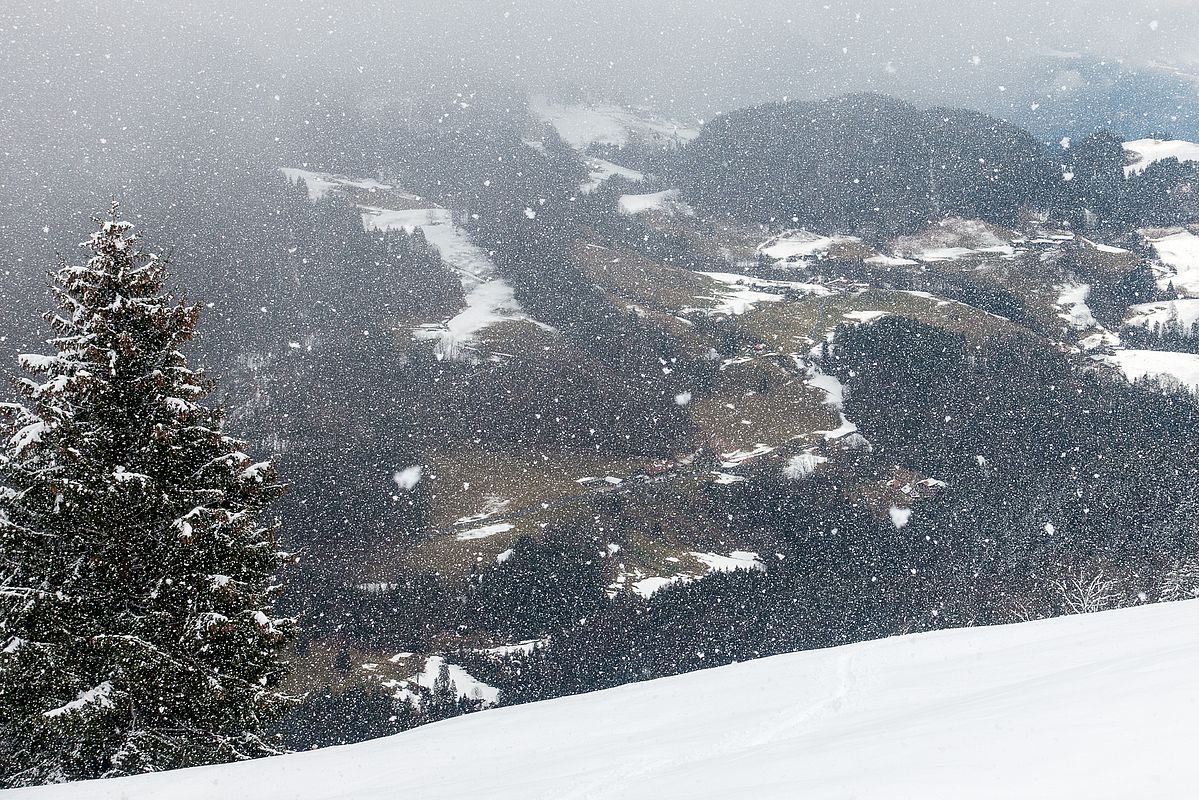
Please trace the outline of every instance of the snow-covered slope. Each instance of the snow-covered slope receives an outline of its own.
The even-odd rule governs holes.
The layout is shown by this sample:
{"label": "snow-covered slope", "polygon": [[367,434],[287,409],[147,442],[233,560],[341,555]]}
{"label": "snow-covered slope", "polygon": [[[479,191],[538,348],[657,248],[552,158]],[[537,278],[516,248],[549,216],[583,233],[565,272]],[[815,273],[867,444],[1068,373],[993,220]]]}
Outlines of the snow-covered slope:
{"label": "snow-covered slope", "polygon": [[547,702],[471,715],[374,742],[252,762],[110,781],[11,792],[12,800],[208,800],[219,797],[253,800],[389,800],[393,798],[555,798],[918,798],[923,799],[1192,797],[1196,790],[1190,765],[1199,737],[1199,600],[995,628],[948,631],[782,656]]}
{"label": "snow-covered slope", "polygon": [[403,229],[410,233],[420,227],[429,243],[437,247],[443,261],[459,275],[465,292],[466,307],[456,315],[439,325],[428,326],[416,332],[418,338],[436,340],[439,355],[451,358],[462,358],[464,349],[473,343],[478,333],[488,327],[502,321],[527,321],[549,330],[549,326],[538,323],[524,314],[511,286],[499,276],[493,263],[486,252],[472,243],[465,231],[456,225],[449,210],[438,208],[397,210],[360,206],[365,227],[376,230]]}
{"label": "snow-covered slope", "polygon": [[[547,331],[553,329],[525,314],[510,285],[500,277],[489,255],[470,241],[468,233],[456,224],[451,210],[434,206],[419,196],[371,179],[363,179],[293,168],[280,168],[281,172],[293,183],[304,180],[311,201],[319,201],[333,194],[346,196],[357,205],[367,230],[401,229],[411,233],[420,228],[429,243],[436,247],[444,264],[458,275],[464,291],[465,308],[451,318],[422,325],[413,332],[414,338],[435,341],[438,357],[473,360],[480,358],[477,346],[479,334],[491,326],[505,322],[526,322]],[[377,204],[397,200],[398,208],[384,207]]]}
{"label": "snow-covered slope", "polygon": [[1174,158],[1181,162],[1199,161],[1199,145],[1188,141],[1178,140],[1142,139],[1124,143],[1124,147],[1129,156],[1131,163],[1125,167],[1125,176],[1140,175],[1152,164],[1165,159]]}
{"label": "snow-covered slope", "polygon": [[1174,228],[1158,231],[1141,231],[1146,241],[1153,247],[1162,266],[1157,272],[1157,284],[1162,290],[1172,286],[1175,290],[1194,295],[1199,294],[1199,237],[1186,228]]}
{"label": "snow-covered slope", "polygon": [[578,149],[584,149],[593,144],[623,146],[633,139],[665,145],[675,145],[687,142],[700,134],[697,126],[662,118],[645,110],[633,110],[610,104],[564,104],[551,101],[539,95],[530,99],[529,109],[535,117],[552,125],[566,143]]}
{"label": "snow-covered slope", "polygon": [[1131,381],[1146,377],[1152,377],[1165,380],[1190,389],[1195,392],[1199,392],[1199,355],[1179,352],[1129,349],[1117,351],[1110,357]]}
{"label": "snow-covered slope", "polygon": [[826,254],[839,244],[858,244],[862,241],[856,237],[835,235],[831,236],[823,236],[803,230],[788,230],[762,243],[757,249],[758,253],[776,261],[782,261],[818,257]]}
{"label": "snow-covered slope", "polygon": [[1189,335],[1191,326],[1199,321],[1199,298],[1185,298],[1181,299],[1140,304],[1130,306],[1125,324],[1129,326],[1151,328],[1155,325],[1176,325],[1183,335]]}
{"label": "snow-covered slope", "polygon": [[325,173],[293,168],[279,168],[281,172],[293,183],[303,180],[306,185],[308,194],[311,200],[316,201],[323,199],[333,192],[343,192],[347,190],[361,190],[372,193],[385,191],[393,189],[391,185],[384,184],[372,179],[357,179]]}
{"label": "snow-covered slope", "polygon": [[579,187],[581,192],[588,194],[596,190],[607,180],[613,177],[620,176],[634,183],[644,181],[645,177],[642,173],[599,158],[587,158],[586,162],[589,172],[589,180]]}

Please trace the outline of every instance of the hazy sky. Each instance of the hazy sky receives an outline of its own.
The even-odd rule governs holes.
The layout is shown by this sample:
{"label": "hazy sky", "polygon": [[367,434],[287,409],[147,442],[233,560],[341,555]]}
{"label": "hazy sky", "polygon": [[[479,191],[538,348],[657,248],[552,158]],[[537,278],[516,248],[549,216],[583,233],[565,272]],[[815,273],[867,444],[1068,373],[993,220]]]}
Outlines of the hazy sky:
{"label": "hazy sky", "polygon": [[1020,78],[1018,71],[1029,57],[1054,50],[1185,66],[1199,60],[1199,3],[1192,0],[993,0],[859,0],[855,2],[782,2],[778,0],[407,0],[276,0],[267,3],[244,0],[67,0],[26,4],[6,0],[0,14],[6,102],[69,100],[84,92],[157,90],[164,100],[229,93],[235,102],[259,89],[264,102],[302,81],[321,81],[333,86],[388,87],[397,92],[427,84],[504,81],[535,88],[569,88],[723,108],[772,96],[817,96],[866,87],[937,100],[997,91]]}
{"label": "hazy sky", "polygon": [[210,135],[214,147],[260,154],[275,136],[292,134],[311,117],[336,115],[348,106],[393,102],[415,94],[446,97],[501,86],[560,95],[574,93],[655,107],[690,122],[723,110],[786,97],[808,99],[861,90],[881,91],[919,102],[969,106],[1019,119],[1033,92],[1069,94],[1082,82],[1074,57],[1123,59],[1141,66],[1152,62],[1199,73],[1199,0],[860,0],[853,2],[753,0],[238,0],[0,0],[0,196],[6,179],[27,181],[48,162],[92,171],[123,159],[143,162],[147,144]]}

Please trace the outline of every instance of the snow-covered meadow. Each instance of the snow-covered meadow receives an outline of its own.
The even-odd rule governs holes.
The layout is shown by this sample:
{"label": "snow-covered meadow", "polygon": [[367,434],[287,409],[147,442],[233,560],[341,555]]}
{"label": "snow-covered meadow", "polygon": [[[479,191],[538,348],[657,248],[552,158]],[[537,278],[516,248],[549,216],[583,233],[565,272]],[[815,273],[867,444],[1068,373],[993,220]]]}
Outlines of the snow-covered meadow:
{"label": "snow-covered meadow", "polygon": [[675,798],[837,798],[952,800],[1166,797],[1190,797],[1194,780],[1188,766],[1199,743],[1199,602],[1190,601],[1005,626],[921,634],[775,657],[524,706],[487,711],[366,743],[250,762],[104,781],[12,791],[12,800],[335,800],[448,799]]}

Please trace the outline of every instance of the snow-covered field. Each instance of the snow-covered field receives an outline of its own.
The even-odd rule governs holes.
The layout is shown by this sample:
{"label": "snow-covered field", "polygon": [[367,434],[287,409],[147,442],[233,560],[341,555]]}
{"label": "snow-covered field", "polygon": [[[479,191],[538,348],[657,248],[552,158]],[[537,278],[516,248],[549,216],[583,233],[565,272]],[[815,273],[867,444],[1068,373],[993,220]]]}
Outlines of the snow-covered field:
{"label": "snow-covered field", "polygon": [[465,294],[466,307],[456,315],[440,325],[418,329],[414,334],[419,338],[436,340],[439,354],[449,358],[463,357],[463,349],[471,345],[479,332],[499,322],[518,320],[530,322],[548,330],[547,326],[533,320],[524,313],[510,285],[500,277],[488,254],[470,241],[468,234],[456,225],[449,210],[438,208],[399,210],[362,206],[361,210],[365,227],[381,230],[402,229],[410,233],[419,228],[429,242],[437,248],[443,261],[459,275]]}
{"label": "snow-covered field", "polygon": [[946,631],[781,656],[567,698],[466,716],[367,743],[251,762],[100,782],[12,791],[12,800],[389,800],[393,798],[523,800],[575,798],[814,799],[825,798],[952,800],[1183,798],[1195,795],[1192,765],[1199,735],[1199,600],[1000,627]]}
{"label": "snow-covered field", "polygon": [[318,201],[328,196],[330,192],[340,191],[346,189],[356,189],[374,193],[393,189],[390,185],[381,183],[372,179],[357,179],[321,172],[317,172],[295,168],[281,168],[280,171],[293,183],[297,183],[302,179],[305,183],[309,198],[314,201]]}
{"label": "snow-covered field", "polygon": [[817,431],[826,439],[837,439],[857,432],[857,426],[844,415],[844,387],[836,376],[819,372],[813,372],[807,380],[807,385],[825,392],[825,403],[831,406],[837,411],[841,424],[835,429],[824,431]]}
{"label": "snow-covered field", "polygon": [[1126,177],[1141,174],[1152,164],[1165,159],[1175,158],[1182,162],[1199,161],[1199,144],[1181,140],[1141,139],[1124,143],[1124,149],[1134,160],[1124,168]]}
{"label": "snow-covered field", "polygon": [[589,180],[578,188],[582,193],[588,194],[599,188],[606,180],[618,176],[622,177],[631,182],[640,182],[645,180],[645,176],[639,172],[599,158],[587,158],[586,162],[589,172]]}
{"label": "snow-covered field", "polygon": [[[740,570],[750,570],[765,571],[765,566],[757,553],[746,551],[733,551],[727,556],[716,553],[693,551],[688,554],[706,568],[706,573],[701,574],[684,572],[669,576],[640,577],[641,573],[617,575],[617,581],[608,588],[614,592],[624,589],[627,582],[632,586],[633,591],[644,597],[650,597],[659,590],[669,585],[697,580],[707,574]],[[629,577],[640,578],[629,583]]]}
{"label": "snow-covered field", "polygon": [[1130,307],[1125,324],[1130,326],[1151,328],[1156,324],[1162,325],[1175,324],[1179,326],[1183,334],[1188,334],[1192,325],[1199,321],[1199,297],[1134,305]]}
{"label": "snow-covered field", "polygon": [[1067,284],[1060,287],[1059,295],[1056,304],[1062,311],[1057,315],[1064,320],[1073,330],[1086,330],[1097,326],[1098,324],[1086,302],[1092,288],[1087,284]]}
{"label": "snow-covered field", "polygon": [[564,142],[578,149],[583,149],[593,144],[623,146],[635,137],[644,141],[681,144],[699,135],[699,127],[662,118],[649,112],[629,109],[609,104],[564,104],[552,102],[544,97],[532,97],[528,108],[538,118],[552,125]]}
{"label": "snow-covered field", "polygon": [[857,244],[861,242],[860,238],[849,236],[823,236],[803,230],[789,230],[769,239],[757,248],[758,253],[776,261],[800,258],[815,258],[827,253],[838,244]]}
{"label": "snow-covered field", "polygon": [[1009,238],[1000,238],[998,229],[979,220],[951,217],[938,222],[919,235],[900,237],[892,243],[897,256],[924,262],[949,261],[968,258],[991,257],[1011,257],[1016,252]]}
{"label": "snow-covered field", "polygon": [[1165,289],[1172,284],[1176,290],[1194,295],[1199,295],[1199,237],[1185,229],[1169,229],[1160,232],[1146,231],[1141,232],[1154,249],[1165,270],[1156,275],[1159,288]]}
{"label": "snow-covered field", "polygon": [[786,292],[791,291],[805,295],[826,295],[831,293],[828,288],[819,284],[774,280],[756,278],[736,273],[714,272],[699,273],[721,284],[712,299],[718,301],[716,305],[702,310],[710,314],[740,315],[752,310],[760,303],[783,301]]}
{"label": "snow-covered field", "polygon": [[1199,355],[1164,351],[1128,349],[1130,350],[1118,350],[1109,356],[1124,373],[1129,380],[1135,380],[1148,376],[1175,381],[1179,384],[1199,393]]}
{"label": "snow-covered field", "polygon": [[662,191],[644,194],[628,194],[620,196],[617,207],[622,214],[633,215],[650,211],[655,211],[673,214],[693,215],[694,211],[681,198],[679,191],[674,189],[670,189]]}

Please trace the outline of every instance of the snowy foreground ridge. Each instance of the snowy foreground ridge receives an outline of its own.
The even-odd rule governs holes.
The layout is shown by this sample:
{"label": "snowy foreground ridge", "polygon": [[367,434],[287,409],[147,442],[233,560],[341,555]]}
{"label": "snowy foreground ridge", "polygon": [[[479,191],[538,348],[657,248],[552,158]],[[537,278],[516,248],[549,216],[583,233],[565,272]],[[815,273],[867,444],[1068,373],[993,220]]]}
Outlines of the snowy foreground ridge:
{"label": "snowy foreground ridge", "polygon": [[1199,600],[1009,626],[939,632],[765,659],[591,694],[466,716],[374,742],[252,762],[99,782],[12,791],[10,798],[90,800],[323,800],[605,798],[906,798],[960,800],[971,798],[1056,798],[1195,797],[1193,762],[1199,731]]}

